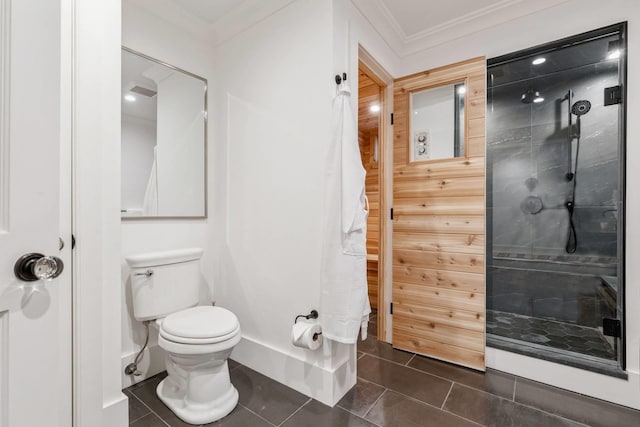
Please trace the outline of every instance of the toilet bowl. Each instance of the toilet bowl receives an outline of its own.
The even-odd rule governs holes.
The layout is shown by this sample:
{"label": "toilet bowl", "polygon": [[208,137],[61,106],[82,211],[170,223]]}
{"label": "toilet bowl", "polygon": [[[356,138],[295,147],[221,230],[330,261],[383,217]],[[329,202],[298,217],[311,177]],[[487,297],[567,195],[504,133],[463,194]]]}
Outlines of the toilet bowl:
{"label": "toilet bowl", "polygon": [[227,359],[241,338],[239,325],[236,317],[229,311],[223,308],[207,306],[186,309],[170,315],[160,322],[158,344],[167,352],[166,363],[168,375],[157,387],[157,395],[177,416],[187,423],[196,424],[208,423],[224,417],[234,409],[238,401],[238,392],[230,381]]}
{"label": "toilet bowl", "polygon": [[158,330],[158,344],[166,353],[166,365],[168,376],[158,384],[156,391],[161,401],[181,419],[189,424],[205,424],[218,420],[231,412],[238,403],[238,392],[231,383],[227,361],[234,347],[241,339],[240,325],[235,315],[229,310],[215,306],[198,306],[199,262],[202,249],[183,250],[134,255],[125,258],[132,269],[131,281],[135,316],[138,321],[154,320]]}

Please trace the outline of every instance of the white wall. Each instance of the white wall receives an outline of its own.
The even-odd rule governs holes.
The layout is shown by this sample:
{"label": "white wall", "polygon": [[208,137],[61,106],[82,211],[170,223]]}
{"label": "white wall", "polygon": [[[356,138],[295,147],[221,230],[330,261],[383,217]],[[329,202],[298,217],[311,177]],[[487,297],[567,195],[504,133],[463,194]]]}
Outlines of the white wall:
{"label": "white wall", "polygon": [[[189,37],[186,31],[175,27],[125,0],[122,5],[122,45],[188,71],[212,81],[212,48]],[[192,247],[199,247],[205,250],[202,261],[201,304],[212,302],[213,276],[213,256],[211,252],[211,241],[209,237],[209,225],[212,221],[211,214],[208,219],[178,220],[124,220],[121,225],[122,257],[134,253]],[[122,341],[120,346],[122,367],[131,362],[144,340],[144,326],[133,318],[130,286],[128,282],[129,271],[123,257],[120,261],[121,269],[122,303]],[[164,369],[163,353],[157,346],[157,331],[152,331],[150,351],[143,359],[141,367],[145,374],[134,379],[139,381]],[[211,168],[214,151],[209,140],[209,178],[214,177]],[[122,388],[130,385],[133,379],[122,374]],[[211,193],[208,198],[210,213],[213,206],[214,197]]]}
{"label": "white wall", "polygon": [[154,156],[154,148],[156,144],[156,122],[149,120],[123,114],[121,126],[121,164],[122,174],[121,205],[123,209],[142,209],[145,192],[149,178]]}
{"label": "white wall", "polygon": [[[354,45],[361,44],[396,78],[479,56],[493,57],[623,21],[629,21],[628,84],[627,90],[629,94],[639,93],[640,84],[634,77],[640,74],[640,3],[636,0],[613,0],[606,2],[598,0],[572,0],[551,8],[460,38],[436,46],[402,58],[390,56],[372,28],[352,5],[344,6],[340,0],[333,0],[338,15],[336,22],[342,19],[347,23],[348,32],[336,25],[334,33],[336,64],[341,60],[340,45],[350,46],[347,64],[354,74]],[[487,350],[487,365],[551,384],[640,409],[640,311],[636,309],[640,304],[640,266],[632,261],[640,257],[640,225],[629,220],[626,225],[626,291],[627,369],[629,373],[629,382],[493,349]],[[640,181],[640,168],[636,167],[640,156],[640,149],[634,142],[640,134],[640,123],[631,119],[640,115],[640,100],[633,95],[627,98],[627,183]],[[627,189],[627,217],[631,219],[640,214],[640,189],[630,184]]]}
{"label": "white wall", "polygon": [[219,216],[212,239],[219,246],[216,263],[216,296],[219,303],[229,308],[239,317],[244,339],[231,356],[249,366],[326,403],[333,404],[355,381],[353,346],[325,344],[322,351],[310,352],[292,346],[290,338],[294,316],[319,308],[320,292],[320,259],[322,243],[322,209],[325,163],[330,135],[331,101],[335,91],[332,69],[332,20],[330,0],[299,0],[219,46],[216,51],[216,79],[212,82],[213,130],[217,156],[214,166]]}

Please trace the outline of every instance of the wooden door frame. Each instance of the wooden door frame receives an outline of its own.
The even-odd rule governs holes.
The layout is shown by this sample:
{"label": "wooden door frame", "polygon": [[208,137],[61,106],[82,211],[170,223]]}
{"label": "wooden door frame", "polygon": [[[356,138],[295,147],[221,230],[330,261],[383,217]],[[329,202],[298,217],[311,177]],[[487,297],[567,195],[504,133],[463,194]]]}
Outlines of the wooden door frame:
{"label": "wooden door frame", "polygon": [[390,141],[392,141],[392,127],[390,121],[390,115],[393,110],[393,77],[359,44],[358,49],[358,63],[372,80],[381,87],[380,96],[381,107],[378,125],[378,173],[380,208],[378,267],[378,294],[377,335],[379,341],[391,342],[390,336],[391,328],[387,328],[388,315],[391,301],[390,278],[389,274],[391,270],[387,264],[391,259],[388,251],[391,247],[388,243],[391,237],[387,234],[390,230],[388,213],[390,204],[388,198],[392,182],[392,171],[393,161]]}

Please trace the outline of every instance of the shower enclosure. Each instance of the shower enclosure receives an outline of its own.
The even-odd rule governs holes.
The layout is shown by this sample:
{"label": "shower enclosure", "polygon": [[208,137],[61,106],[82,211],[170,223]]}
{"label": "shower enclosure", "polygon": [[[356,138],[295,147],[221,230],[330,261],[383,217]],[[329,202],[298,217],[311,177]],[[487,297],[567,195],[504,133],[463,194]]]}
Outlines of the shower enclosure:
{"label": "shower enclosure", "polygon": [[625,110],[624,103],[626,24],[620,24],[490,60],[488,64],[487,167],[487,345],[494,347],[624,378],[624,208]]}

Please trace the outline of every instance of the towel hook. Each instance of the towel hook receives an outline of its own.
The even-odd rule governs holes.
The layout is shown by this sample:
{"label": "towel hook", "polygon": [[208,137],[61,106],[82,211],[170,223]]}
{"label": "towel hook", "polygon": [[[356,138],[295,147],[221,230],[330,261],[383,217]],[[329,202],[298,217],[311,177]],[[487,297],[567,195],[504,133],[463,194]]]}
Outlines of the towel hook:
{"label": "towel hook", "polygon": [[341,77],[339,74],[336,74],[335,79],[336,84],[339,85],[343,82],[346,82],[347,80],[347,74],[343,72]]}

